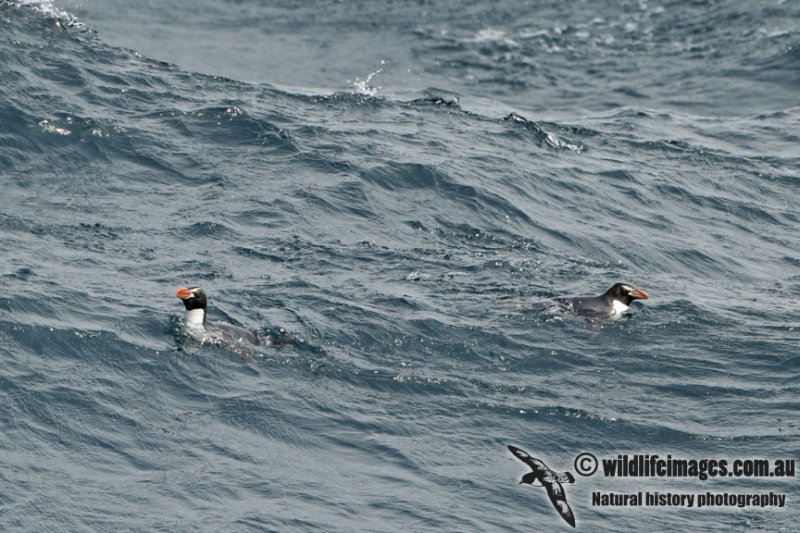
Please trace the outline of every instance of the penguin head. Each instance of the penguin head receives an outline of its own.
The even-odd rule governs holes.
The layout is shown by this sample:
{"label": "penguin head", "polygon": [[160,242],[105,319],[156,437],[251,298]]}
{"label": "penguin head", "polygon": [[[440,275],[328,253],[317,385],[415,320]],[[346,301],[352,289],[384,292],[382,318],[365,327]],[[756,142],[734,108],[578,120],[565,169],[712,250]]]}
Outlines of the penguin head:
{"label": "penguin head", "polygon": [[200,287],[194,287],[188,288],[182,287],[177,290],[176,295],[179,299],[181,299],[185,306],[187,311],[197,309],[201,309],[205,310],[207,305],[207,299],[205,294]]}
{"label": "penguin head", "polygon": [[645,291],[640,289],[635,289],[631,286],[623,283],[615,283],[605,294],[605,296],[612,300],[616,300],[621,302],[628,306],[630,305],[633,300],[640,299],[648,299],[649,297]]}

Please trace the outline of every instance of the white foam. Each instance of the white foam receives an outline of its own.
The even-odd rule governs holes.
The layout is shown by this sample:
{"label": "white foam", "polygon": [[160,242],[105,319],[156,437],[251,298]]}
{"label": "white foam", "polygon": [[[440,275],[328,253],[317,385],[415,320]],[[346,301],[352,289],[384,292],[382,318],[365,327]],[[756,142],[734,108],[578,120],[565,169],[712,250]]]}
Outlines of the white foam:
{"label": "white foam", "polygon": [[86,29],[85,24],[80,21],[74,16],[68,12],[58,8],[53,4],[52,0],[9,0],[8,5],[27,8],[31,9],[39,13],[55,20],[58,25],[66,27],[74,27],[82,29]]}
{"label": "white foam", "polygon": [[379,86],[374,87],[369,85],[373,77],[381,73],[383,69],[379,67],[379,69],[371,73],[363,80],[358,79],[353,83],[357,93],[366,96],[372,97],[382,88]]}

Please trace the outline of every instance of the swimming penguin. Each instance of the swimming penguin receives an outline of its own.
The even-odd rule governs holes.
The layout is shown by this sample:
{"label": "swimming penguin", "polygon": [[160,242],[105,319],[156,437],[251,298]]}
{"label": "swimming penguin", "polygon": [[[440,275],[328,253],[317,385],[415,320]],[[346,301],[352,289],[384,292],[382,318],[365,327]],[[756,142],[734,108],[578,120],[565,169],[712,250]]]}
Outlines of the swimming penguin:
{"label": "swimming penguin", "polygon": [[177,298],[181,299],[186,308],[185,321],[188,332],[196,337],[205,338],[231,343],[244,343],[257,346],[265,344],[260,336],[246,329],[234,325],[208,321],[207,316],[207,296],[199,286],[190,288],[180,287],[176,293]]}
{"label": "swimming penguin", "polygon": [[648,295],[644,290],[636,289],[629,285],[622,283],[616,283],[603,294],[598,296],[555,298],[554,300],[567,310],[590,321],[618,318],[628,310],[631,303],[637,299],[649,299]]}

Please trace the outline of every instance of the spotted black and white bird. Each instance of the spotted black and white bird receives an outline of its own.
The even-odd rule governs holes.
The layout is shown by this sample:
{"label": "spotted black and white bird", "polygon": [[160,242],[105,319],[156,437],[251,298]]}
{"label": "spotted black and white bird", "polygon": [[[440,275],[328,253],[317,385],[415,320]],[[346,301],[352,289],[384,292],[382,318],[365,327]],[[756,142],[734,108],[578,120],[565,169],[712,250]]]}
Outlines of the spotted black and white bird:
{"label": "spotted black and white bird", "polygon": [[562,483],[572,483],[576,480],[570,472],[556,473],[552,470],[539,459],[533,457],[523,450],[512,445],[508,445],[508,449],[519,459],[529,466],[532,471],[523,475],[520,484],[529,484],[533,486],[537,482],[544,487],[552,504],[564,520],[573,527],[575,527],[575,518],[571,509],[566,500],[566,496]]}

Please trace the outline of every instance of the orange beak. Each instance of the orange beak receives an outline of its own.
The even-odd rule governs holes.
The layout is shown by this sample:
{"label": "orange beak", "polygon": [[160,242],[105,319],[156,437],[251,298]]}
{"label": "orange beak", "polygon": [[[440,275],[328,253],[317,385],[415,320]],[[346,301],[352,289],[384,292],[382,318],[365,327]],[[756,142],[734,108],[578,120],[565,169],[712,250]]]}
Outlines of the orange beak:
{"label": "orange beak", "polygon": [[193,295],[191,291],[184,287],[182,287],[178,289],[176,293],[176,297],[180,299],[184,299],[192,297]]}
{"label": "orange beak", "polygon": [[636,299],[649,299],[649,298],[648,294],[643,290],[637,289],[630,293],[630,296],[634,297]]}

